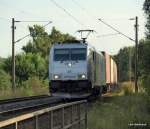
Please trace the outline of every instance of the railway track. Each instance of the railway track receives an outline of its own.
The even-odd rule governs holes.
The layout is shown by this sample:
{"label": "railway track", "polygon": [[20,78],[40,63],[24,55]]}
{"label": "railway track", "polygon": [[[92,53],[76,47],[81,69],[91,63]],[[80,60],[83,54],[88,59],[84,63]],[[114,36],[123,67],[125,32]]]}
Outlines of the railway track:
{"label": "railway track", "polygon": [[83,129],[87,129],[87,105],[86,100],[80,100],[82,101],[68,102],[64,103],[55,105],[55,106],[48,107],[38,110],[19,115],[20,116],[13,117],[6,120],[0,121],[0,129],[71,129],[69,128],[75,129],[79,129],[79,128]]}
{"label": "railway track", "polygon": [[35,99],[44,98],[49,96],[47,95],[42,95],[38,96],[34,96],[26,97],[16,98],[3,100],[0,100],[0,105],[3,104],[16,102],[28,100]]}
{"label": "railway track", "polygon": [[41,95],[43,96],[38,96],[26,97],[13,99],[5,100],[0,101],[0,121],[5,120],[3,119],[8,119],[8,118],[16,116],[22,114],[29,112],[35,111],[41,109],[45,107],[50,107],[54,105],[56,105],[60,103],[62,103],[65,101],[62,98],[49,96],[47,95]]}

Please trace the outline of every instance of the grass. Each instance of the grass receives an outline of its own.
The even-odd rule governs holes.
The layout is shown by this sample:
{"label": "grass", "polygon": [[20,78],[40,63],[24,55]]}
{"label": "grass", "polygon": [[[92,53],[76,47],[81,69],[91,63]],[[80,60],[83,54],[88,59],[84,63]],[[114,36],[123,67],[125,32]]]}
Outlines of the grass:
{"label": "grass", "polygon": [[0,91],[0,100],[7,99],[15,98],[19,97],[34,96],[39,95],[48,94],[48,88],[46,87],[39,87],[35,89],[33,88],[18,88],[13,92],[11,89],[3,90]]}
{"label": "grass", "polygon": [[[134,92],[134,87],[133,83],[130,83],[126,82],[121,84],[119,89],[114,92],[104,95],[103,99],[102,101],[98,100],[93,104],[91,108],[89,108],[88,117],[88,129],[133,129],[129,128],[128,124],[137,123],[149,123],[150,125],[150,107],[149,105],[150,101],[147,100],[147,96],[145,96],[142,91],[142,93],[136,94]],[[19,88],[16,89],[15,93],[10,89],[0,91],[0,99],[5,99],[18,97],[31,96],[35,95],[48,94],[48,84],[47,82],[43,82],[39,80],[36,78],[32,78],[25,82],[24,82],[23,86]],[[134,129],[143,129],[145,128],[132,128]]]}
{"label": "grass", "polygon": [[[132,129],[131,127],[129,128],[129,124],[136,123],[149,123],[150,125],[150,109],[148,109],[148,106],[149,104],[146,96],[140,93],[141,94],[134,94],[134,91],[132,85],[128,86],[130,85],[127,83],[123,83],[120,89],[110,95],[111,94],[104,96],[104,101],[101,101],[97,100],[97,102],[93,105],[88,114],[88,129]],[[145,129],[140,127],[138,128],[132,128],[135,129]]]}
{"label": "grass", "polygon": [[20,97],[33,96],[47,94],[49,94],[48,86],[48,82],[46,81],[42,81],[36,78],[37,77],[32,77],[34,78],[31,78],[23,83],[22,85],[17,87],[14,92],[13,90],[12,92],[12,89],[10,88],[0,90],[0,100],[14,98]]}

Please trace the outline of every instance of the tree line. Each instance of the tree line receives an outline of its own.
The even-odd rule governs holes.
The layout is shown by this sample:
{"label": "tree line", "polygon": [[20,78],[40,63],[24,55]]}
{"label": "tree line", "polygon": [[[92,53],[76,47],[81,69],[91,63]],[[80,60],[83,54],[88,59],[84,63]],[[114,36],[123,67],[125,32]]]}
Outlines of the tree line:
{"label": "tree line", "polygon": [[[76,39],[72,36],[68,34],[65,34],[61,32],[54,27],[52,29],[51,33],[49,34],[46,32],[44,28],[38,25],[34,25],[33,27],[29,27],[29,31],[31,35],[31,40],[28,41],[27,45],[23,46],[22,48],[23,52],[19,54],[16,55],[16,61],[15,59],[16,65],[15,63],[16,69],[16,83],[17,87],[23,86],[23,82],[34,76],[38,78],[40,80],[44,80],[48,78],[48,60],[49,52],[51,47],[54,42],[63,42],[67,40],[72,40]],[[0,89],[6,89],[11,87],[11,83],[12,65],[12,57],[5,58],[7,59],[0,58]]]}
{"label": "tree line", "polygon": [[[145,13],[145,17],[147,21],[145,25],[146,30],[145,34],[145,38],[140,40],[139,42],[138,49],[138,77],[139,83],[141,83],[144,87],[150,96],[150,4],[149,0],[145,0],[144,4],[143,5],[143,9]],[[118,65],[118,67],[119,81],[123,81],[134,80],[134,75],[135,61],[134,63],[135,57],[135,47],[125,47],[121,49],[120,50],[114,57]]]}

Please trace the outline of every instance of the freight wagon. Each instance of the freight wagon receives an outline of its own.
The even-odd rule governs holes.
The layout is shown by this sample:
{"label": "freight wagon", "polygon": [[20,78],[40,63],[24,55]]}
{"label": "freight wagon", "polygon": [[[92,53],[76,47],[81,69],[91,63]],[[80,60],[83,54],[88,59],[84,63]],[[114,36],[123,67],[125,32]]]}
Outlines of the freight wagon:
{"label": "freight wagon", "polygon": [[111,86],[114,87],[117,85],[117,67],[116,63],[112,58],[111,56]]}
{"label": "freight wagon", "polygon": [[106,92],[111,90],[112,89],[117,86],[118,79],[117,78],[117,67],[116,63],[110,55],[105,52],[102,52],[105,58],[105,62],[106,70],[105,68],[106,76],[106,84],[104,88],[103,93],[107,93]]}

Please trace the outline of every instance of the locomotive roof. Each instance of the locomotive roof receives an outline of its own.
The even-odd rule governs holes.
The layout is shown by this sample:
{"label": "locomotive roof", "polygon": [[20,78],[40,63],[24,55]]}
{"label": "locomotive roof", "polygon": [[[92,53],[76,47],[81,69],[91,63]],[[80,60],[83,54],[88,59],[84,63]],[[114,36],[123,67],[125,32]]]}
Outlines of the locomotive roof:
{"label": "locomotive roof", "polygon": [[81,42],[66,42],[62,43],[56,43],[54,44],[54,48],[86,48],[87,46],[87,45]]}

